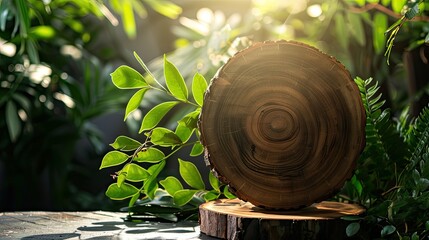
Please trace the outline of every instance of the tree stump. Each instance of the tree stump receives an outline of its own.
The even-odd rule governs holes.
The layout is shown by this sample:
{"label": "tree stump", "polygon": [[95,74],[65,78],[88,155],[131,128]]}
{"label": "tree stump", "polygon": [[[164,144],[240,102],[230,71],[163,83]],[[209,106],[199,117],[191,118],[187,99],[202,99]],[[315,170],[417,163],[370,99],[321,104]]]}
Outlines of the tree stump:
{"label": "tree stump", "polygon": [[298,42],[280,41],[271,41],[255,44],[232,57],[218,72],[211,82],[206,93],[199,123],[202,143],[205,147],[205,159],[222,182],[228,184],[237,197],[256,206],[271,209],[296,209],[327,199],[337,192],[352,175],[358,158],[365,144],[365,113],[362,103],[359,90],[345,67],[335,59],[310,46]]}
{"label": "tree stump", "polygon": [[284,239],[345,239],[346,235],[345,228],[349,222],[340,219],[340,217],[354,215],[359,215],[365,210],[357,205],[334,202],[321,202],[299,210],[279,211],[272,211],[256,207],[250,203],[239,200],[227,200],[223,199],[206,203],[200,206],[200,229],[202,233],[215,237],[225,239],[265,239],[269,240]]}

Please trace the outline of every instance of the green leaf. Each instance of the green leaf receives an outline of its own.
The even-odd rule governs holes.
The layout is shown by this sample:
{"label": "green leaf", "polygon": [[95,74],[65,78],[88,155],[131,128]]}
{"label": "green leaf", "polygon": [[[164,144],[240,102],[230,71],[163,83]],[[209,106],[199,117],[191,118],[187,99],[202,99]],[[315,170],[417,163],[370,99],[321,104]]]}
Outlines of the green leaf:
{"label": "green leaf", "polygon": [[192,91],[193,97],[195,101],[199,106],[203,106],[203,104],[204,94],[207,88],[207,82],[203,75],[196,73],[193,78],[192,87]]}
{"label": "green leaf", "polygon": [[15,142],[16,141],[21,132],[21,123],[15,103],[11,101],[8,101],[6,105],[6,122],[9,133],[10,141]]}
{"label": "green leaf", "polygon": [[336,35],[340,37],[337,38],[340,44],[343,49],[348,49],[349,41],[349,34],[343,34],[348,31],[345,20],[344,16],[340,13],[336,13],[338,14],[335,14],[335,25]]}
{"label": "green leaf", "polygon": [[355,0],[356,4],[362,7],[363,6],[365,5],[365,0]]}
{"label": "green leaf", "polygon": [[360,229],[360,224],[357,222],[353,222],[349,224],[346,228],[346,235],[349,237],[351,237],[358,233],[358,232]]}
{"label": "green leaf", "polygon": [[101,165],[99,169],[102,169],[108,167],[119,165],[125,162],[130,157],[126,154],[118,151],[110,151],[103,157]]}
{"label": "green leaf", "polygon": [[137,155],[134,159],[135,161],[140,162],[144,162],[155,163],[159,162],[165,158],[165,154],[160,150],[156,148],[152,147],[149,148],[145,149],[144,149],[140,152]]}
{"label": "green leaf", "polygon": [[144,1],[151,6],[155,11],[163,15],[172,19],[176,19],[182,12],[182,8],[178,5],[170,1],[149,0],[148,0]]}
{"label": "green leaf", "polygon": [[358,43],[360,46],[364,46],[366,43],[365,32],[364,27],[362,22],[362,18],[357,14],[348,12],[347,16],[349,25],[348,24],[348,28],[352,34],[354,38]]}
{"label": "green leaf", "polygon": [[167,86],[168,89],[175,98],[181,101],[186,102],[187,102],[188,94],[188,90],[184,80],[182,76],[174,65],[168,61],[165,55],[164,56],[164,75]]}
{"label": "green leaf", "polygon": [[425,38],[424,41],[425,43],[429,43],[429,33],[428,33]]}
{"label": "green leaf", "polygon": [[134,13],[132,2],[128,0],[124,0],[123,2],[122,0],[122,11],[121,16],[123,20],[123,26],[125,31],[129,37],[134,38],[135,38],[136,34],[136,29]]}
{"label": "green leaf", "polygon": [[220,192],[220,183],[218,179],[216,178],[212,172],[210,172],[209,175],[209,180],[210,184],[212,187],[212,188],[218,192]]}
{"label": "green leaf", "polygon": [[204,199],[207,201],[211,201],[219,198],[220,194],[219,192],[213,191],[209,191],[204,195]]}
{"label": "green leaf", "polygon": [[121,173],[124,172],[126,176],[126,179],[133,182],[138,182],[146,180],[150,175],[150,173],[145,169],[137,164],[131,163],[126,166],[127,168],[122,170]]}
{"label": "green leaf", "polygon": [[151,137],[151,141],[153,144],[165,147],[173,146],[181,144],[182,142],[181,140],[175,133],[168,129],[160,127],[153,129],[150,136]]}
{"label": "green leaf", "polygon": [[185,190],[180,190],[175,193],[173,197],[174,201],[175,204],[179,206],[183,206],[189,202],[190,201],[191,201],[194,195],[194,194],[198,192],[199,191],[195,190],[183,189]]}
{"label": "green leaf", "polygon": [[181,140],[183,142],[187,142],[191,136],[194,131],[197,127],[198,118],[200,113],[200,108],[188,114],[178,121],[178,124],[176,128],[175,133]]}
{"label": "green leaf", "polygon": [[139,90],[130,98],[130,99],[127,104],[124,117],[124,121],[128,118],[129,114],[130,114],[140,106],[141,102],[143,99],[145,94],[149,88],[143,88]]}
{"label": "green leaf", "polygon": [[374,16],[373,23],[373,46],[376,53],[379,54],[384,50],[386,40],[385,31],[387,30],[388,26],[388,20],[387,15],[384,14],[379,12],[376,12]]}
{"label": "green leaf", "polygon": [[55,37],[56,33],[55,34],[55,29],[50,26],[39,25],[41,26],[36,26],[31,28],[30,31],[31,37],[35,38],[36,39],[50,39],[54,37]]}
{"label": "green leaf", "polygon": [[132,185],[127,183],[123,183],[120,188],[117,184],[118,183],[112,183],[108,188],[105,194],[110,198],[114,200],[122,200],[131,197],[139,192],[139,189]]}
{"label": "green leaf", "polygon": [[420,178],[417,185],[417,189],[420,191],[426,191],[424,190],[428,189],[429,185],[429,179],[425,178]]}
{"label": "green leaf", "polygon": [[180,190],[183,190],[183,187],[181,183],[176,177],[170,176],[165,179],[160,181],[160,183],[168,193],[172,196],[174,196],[175,193]]}
{"label": "green leaf", "polygon": [[396,227],[392,225],[387,225],[386,227],[385,225],[381,231],[381,237],[384,237],[389,235],[395,232],[396,231]]}
{"label": "green leaf", "polygon": [[178,160],[179,162],[179,172],[181,176],[188,185],[195,189],[203,190],[205,189],[205,185],[203,181],[200,173],[197,168],[192,162],[186,161],[183,160],[179,158]]}
{"label": "green leaf", "polygon": [[[117,184],[120,189],[121,186],[123,182],[124,184],[124,182],[126,178],[126,173],[124,172],[122,172],[118,175],[117,180]],[[127,168],[129,166],[127,165],[123,168]]]}
{"label": "green leaf", "polygon": [[148,171],[151,175],[144,183],[144,191],[147,196],[151,199],[154,199],[156,191],[158,188],[157,178],[159,174],[164,168],[166,164],[166,161],[164,160],[157,164],[151,166],[148,170]]}
{"label": "green leaf", "polygon": [[129,207],[131,208],[133,206],[140,196],[140,195],[139,191],[138,193],[134,194],[130,200],[128,206]]}
{"label": "green leaf", "polygon": [[233,199],[237,197],[236,196],[230,192],[229,187],[230,186],[225,186],[224,189],[223,193],[225,196],[226,197],[229,199]]}
{"label": "green leaf", "polygon": [[126,151],[130,151],[135,150],[141,146],[142,144],[138,141],[126,136],[120,136],[115,139],[114,143],[110,144],[114,149],[119,150]]}
{"label": "green leaf", "polygon": [[190,156],[197,156],[201,155],[204,151],[204,147],[200,142],[196,142],[193,146],[191,151]]}
{"label": "green leaf", "polygon": [[407,2],[407,0],[392,0],[391,4],[392,6],[392,10],[397,13],[401,13],[402,10],[404,6]]}
{"label": "green leaf", "polygon": [[138,72],[132,68],[128,66],[123,65],[119,67],[111,74],[112,81],[115,86],[120,89],[131,89],[147,87],[148,85],[145,80],[143,76]]}
{"label": "green leaf", "polygon": [[169,102],[165,102],[161,103],[154,107],[144,116],[139,133],[143,131],[148,130],[154,128],[169,111],[180,102],[176,101],[171,101]]}

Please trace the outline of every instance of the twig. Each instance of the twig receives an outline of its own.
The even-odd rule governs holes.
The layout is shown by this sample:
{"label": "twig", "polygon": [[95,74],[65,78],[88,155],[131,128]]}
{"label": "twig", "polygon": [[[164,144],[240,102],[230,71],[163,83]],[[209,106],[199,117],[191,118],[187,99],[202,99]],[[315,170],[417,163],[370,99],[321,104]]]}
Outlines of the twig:
{"label": "twig", "polygon": [[[377,3],[371,3],[367,4],[362,7],[349,7],[350,12],[359,13],[367,12],[374,9],[384,13],[388,15],[397,19],[399,19],[403,17],[402,15],[397,13],[390,9],[384,6]],[[407,20],[410,21],[424,21],[429,22],[429,16],[415,16],[414,18]]]}

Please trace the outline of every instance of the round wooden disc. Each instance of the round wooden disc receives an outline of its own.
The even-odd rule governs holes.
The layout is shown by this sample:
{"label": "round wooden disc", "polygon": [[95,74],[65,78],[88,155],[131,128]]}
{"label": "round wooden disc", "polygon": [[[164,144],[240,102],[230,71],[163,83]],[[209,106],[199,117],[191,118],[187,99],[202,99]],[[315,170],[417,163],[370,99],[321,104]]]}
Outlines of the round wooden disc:
{"label": "round wooden disc", "polygon": [[286,209],[302,207],[328,198],[338,191],[351,176],[355,167],[355,163],[365,144],[365,113],[361,100],[359,91],[346,68],[335,59],[310,46],[298,42],[280,41],[256,44],[236,54],[221,68],[213,79],[206,93],[199,123],[201,138],[206,150],[206,159],[222,181],[228,184],[238,197],[257,206],[278,209]]}

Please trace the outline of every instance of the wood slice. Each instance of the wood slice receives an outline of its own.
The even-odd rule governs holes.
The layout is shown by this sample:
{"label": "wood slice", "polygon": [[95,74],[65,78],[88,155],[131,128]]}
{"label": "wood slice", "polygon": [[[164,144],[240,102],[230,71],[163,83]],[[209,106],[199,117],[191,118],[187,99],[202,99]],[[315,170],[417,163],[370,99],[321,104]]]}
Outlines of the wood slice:
{"label": "wood slice", "polygon": [[359,215],[364,213],[364,209],[358,205],[335,202],[324,201],[298,210],[280,211],[271,211],[257,207],[249,203],[237,199],[233,200],[229,200],[221,199],[200,205],[199,215],[201,232],[207,235],[224,239],[268,239],[272,240],[277,239],[341,239],[346,238],[345,229],[349,222],[340,219],[340,217],[354,215]]}
{"label": "wood slice", "polygon": [[365,144],[365,114],[359,91],[347,70],[335,59],[310,46],[297,42],[273,41],[256,44],[236,54],[221,68],[212,80],[206,93],[199,123],[202,143],[205,147],[205,158],[220,180],[228,184],[238,197],[257,206],[276,209],[291,209],[310,205],[315,202],[324,200],[336,193],[352,175],[358,158]]}

